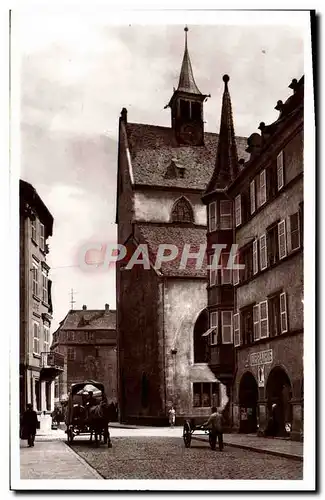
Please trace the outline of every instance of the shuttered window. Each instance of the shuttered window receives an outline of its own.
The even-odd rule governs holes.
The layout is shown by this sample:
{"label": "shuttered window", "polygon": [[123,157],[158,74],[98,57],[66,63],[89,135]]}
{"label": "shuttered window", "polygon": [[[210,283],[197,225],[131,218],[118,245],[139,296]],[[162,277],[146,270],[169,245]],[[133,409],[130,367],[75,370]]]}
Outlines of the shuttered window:
{"label": "shuttered window", "polygon": [[283,155],[283,151],[281,151],[277,157],[277,185],[279,191],[284,185],[284,172]]}
{"label": "shuttered window", "polygon": [[259,191],[259,206],[261,206],[266,203],[266,171],[265,169],[260,172],[259,180],[260,182]]}
{"label": "shuttered window", "polygon": [[210,328],[216,327],[213,329],[215,330],[211,332],[210,343],[212,345],[213,345],[217,344],[218,332],[218,313],[216,312],[211,312],[210,315]]}
{"label": "shuttered window", "polygon": [[220,229],[224,230],[231,229],[232,229],[232,214],[233,210],[232,201],[228,200],[221,200],[220,203]]}
{"label": "shuttered window", "polygon": [[32,274],[32,290],[34,295],[37,296],[39,295],[39,274],[38,265],[34,262],[33,261]]}
{"label": "shuttered window", "polygon": [[241,345],[240,332],[240,314],[238,313],[236,314],[234,314],[233,319],[234,337],[234,346],[237,347]]}
{"label": "shuttered window", "polygon": [[40,225],[40,249],[44,251],[45,249],[45,231],[44,226],[41,222]]}
{"label": "shuttered window", "polygon": [[279,259],[283,259],[287,254],[286,241],[286,235],[285,220],[283,220],[278,223],[278,237],[279,255]]}
{"label": "shuttered window", "polygon": [[213,202],[209,204],[209,219],[208,223],[209,231],[211,232],[216,230],[217,217],[216,208],[216,202]]}
{"label": "shuttered window", "polygon": [[266,235],[264,234],[260,237],[259,241],[260,245],[260,266],[261,270],[264,270],[267,266],[267,252],[266,239]]}
{"label": "shuttered window", "polygon": [[236,227],[240,225],[242,223],[242,219],[241,202],[241,196],[240,194],[236,196],[235,201],[235,223]]}
{"label": "shuttered window", "polygon": [[264,338],[268,337],[269,333],[268,316],[268,306],[267,301],[264,301],[259,304],[260,306],[260,338]]}
{"label": "shuttered window", "polygon": [[280,313],[281,329],[281,333],[284,333],[288,331],[287,312],[286,294],[285,293],[281,293],[280,296]]}
{"label": "shuttered window", "polygon": [[40,354],[40,326],[38,322],[34,321],[33,324],[33,353],[38,354]]}
{"label": "shuttered window", "polygon": [[232,311],[222,311],[221,315],[222,323],[222,343],[225,344],[233,343],[233,339],[232,330],[233,329],[232,324]]}
{"label": "shuttered window", "polygon": [[254,334],[254,340],[259,340],[260,338],[260,305],[258,304],[253,307],[253,316]]}
{"label": "shuttered window", "polygon": [[252,214],[255,212],[256,208],[256,190],[255,179],[253,179],[250,184],[250,213]]}
{"label": "shuttered window", "polygon": [[37,240],[37,221],[35,217],[34,216],[31,220],[31,237],[32,239],[36,244]]}
{"label": "shuttered window", "polygon": [[291,250],[299,249],[300,245],[300,221],[299,212],[296,213],[290,216],[290,232]]}
{"label": "shuttered window", "polygon": [[253,242],[253,274],[257,274],[258,270],[258,241],[256,238]]}
{"label": "shuttered window", "polygon": [[[239,284],[240,280],[240,270],[235,267],[233,270],[233,284],[235,285]],[[240,254],[239,250],[238,249],[236,255],[235,260],[235,264],[236,266],[239,265],[241,261]]]}

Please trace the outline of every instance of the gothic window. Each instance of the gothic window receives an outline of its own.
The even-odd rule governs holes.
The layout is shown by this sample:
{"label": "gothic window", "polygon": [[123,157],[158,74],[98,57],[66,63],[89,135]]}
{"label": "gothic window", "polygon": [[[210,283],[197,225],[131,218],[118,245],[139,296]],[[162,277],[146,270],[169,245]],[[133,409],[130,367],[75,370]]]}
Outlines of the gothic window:
{"label": "gothic window", "polygon": [[178,200],[175,203],[172,210],[172,222],[181,222],[192,223],[194,222],[194,218],[193,211],[191,204],[183,197]]}

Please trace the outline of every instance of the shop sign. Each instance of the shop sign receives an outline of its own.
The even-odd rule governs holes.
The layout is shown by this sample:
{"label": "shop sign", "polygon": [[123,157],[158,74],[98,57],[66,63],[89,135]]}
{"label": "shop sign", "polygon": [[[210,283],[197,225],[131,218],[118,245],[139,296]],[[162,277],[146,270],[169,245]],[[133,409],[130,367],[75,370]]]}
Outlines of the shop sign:
{"label": "shop sign", "polygon": [[273,351],[274,350],[270,349],[268,350],[262,351],[250,354],[250,365],[253,366],[268,364],[273,362]]}

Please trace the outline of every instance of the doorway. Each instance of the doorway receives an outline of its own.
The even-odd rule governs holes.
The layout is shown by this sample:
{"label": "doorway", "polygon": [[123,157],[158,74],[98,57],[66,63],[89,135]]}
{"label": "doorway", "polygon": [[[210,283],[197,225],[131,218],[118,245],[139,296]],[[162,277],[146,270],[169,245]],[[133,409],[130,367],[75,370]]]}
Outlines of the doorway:
{"label": "doorway", "polygon": [[257,382],[251,372],[246,372],[241,379],[239,391],[240,417],[240,432],[245,433],[255,433],[257,430],[257,412],[258,390]]}
{"label": "doorway", "polygon": [[292,397],[292,389],[290,380],[284,369],[280,367],[276,367],[271,370],[268,378],[266,388],[268,407],[268,412],[269,416],[272,416],[275,424],[275,430],[273,434],[284,437],[290,434],[292,422],[292,410],[290,401]]}

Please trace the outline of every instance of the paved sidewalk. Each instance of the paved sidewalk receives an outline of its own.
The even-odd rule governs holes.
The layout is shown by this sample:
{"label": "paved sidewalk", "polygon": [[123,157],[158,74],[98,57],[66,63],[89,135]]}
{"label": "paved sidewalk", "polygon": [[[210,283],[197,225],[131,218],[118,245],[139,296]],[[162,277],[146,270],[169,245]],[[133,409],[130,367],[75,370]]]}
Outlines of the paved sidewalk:
{"label": "paved sidewalk", "polygon": [[224,441],[226,445],[232,446],[253,451],[262,452],[278,456],[286,457],[297,460],[303,460],[303,443],[284,439],[259,437],[254,434],[224,434]]}
{"label": "paved sidewalk", "polygon": [[26,441],[21,441],[20,450],[20,469],[21,479],[104,479],[68,446],[61,440],[55,440],[51,442],[43,442],[36,438],[35,446],[31,448],[27,447]]}

